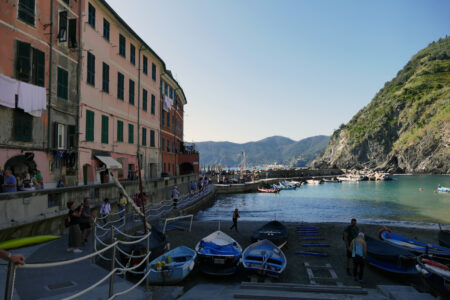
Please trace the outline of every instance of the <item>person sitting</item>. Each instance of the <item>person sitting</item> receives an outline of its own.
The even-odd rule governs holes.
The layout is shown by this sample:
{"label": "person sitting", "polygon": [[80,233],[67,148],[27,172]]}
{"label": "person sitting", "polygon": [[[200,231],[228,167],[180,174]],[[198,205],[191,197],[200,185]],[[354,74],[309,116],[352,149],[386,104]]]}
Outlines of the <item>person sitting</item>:
{"label": "person sitting", "polygon": [[58,180],[57,184],[57,188],[60,188],[65,186],[65,183],[63,178],[62,177]]}
{"label": "person sitting", "polygon": [[21,183],[21,190],[26,191],[30,191],[35,190],[33,183],[31,179],[30,173],[26,173],[24,178]]}

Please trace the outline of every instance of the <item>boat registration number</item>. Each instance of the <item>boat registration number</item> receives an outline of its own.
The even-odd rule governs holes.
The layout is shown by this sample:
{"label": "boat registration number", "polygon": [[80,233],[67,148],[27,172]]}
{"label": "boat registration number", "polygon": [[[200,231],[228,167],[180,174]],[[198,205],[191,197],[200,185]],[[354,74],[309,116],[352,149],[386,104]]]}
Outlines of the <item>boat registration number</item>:
{"label": "boat registration number", "polygon": [[214,259],[214,264],[224,264],[225,263],[225,259],[217,258]]}

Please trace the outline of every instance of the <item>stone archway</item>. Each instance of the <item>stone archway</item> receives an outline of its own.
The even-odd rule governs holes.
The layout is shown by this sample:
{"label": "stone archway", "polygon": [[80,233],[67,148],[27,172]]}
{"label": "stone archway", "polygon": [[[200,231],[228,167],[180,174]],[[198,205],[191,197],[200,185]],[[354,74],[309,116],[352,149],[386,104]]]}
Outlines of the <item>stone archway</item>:
{"label": "stone archway", "polygon": [[36,170],[37,165],[36,164],[34,160],[34,153],[28,152],[26,152],[26,153],[22,155],[18,155],[8,159],[4,166],[4,169],[10,169],[15,176],[21,176],[25,173],[31,173],[32,170]]}
{"label": "stone archway", "polygon": [[184,175],[194,173],[194,168],[192,164],[187,162],[183,162],[185,163],[181,163],[179,166],[180,175]]}

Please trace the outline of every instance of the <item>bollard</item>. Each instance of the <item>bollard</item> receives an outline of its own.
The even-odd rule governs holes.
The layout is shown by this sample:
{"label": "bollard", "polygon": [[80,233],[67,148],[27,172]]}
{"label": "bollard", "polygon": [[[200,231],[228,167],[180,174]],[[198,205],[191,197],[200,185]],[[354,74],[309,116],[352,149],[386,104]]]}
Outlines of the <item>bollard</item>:
{"label": "bollard", "polygon": [[14,263],[10,261],[8,265],[7,278],[6,277],[5,296],[4,300],[11,300],[13,299],[14,285],[16,269],[16,267]]}
{"label": "bollard", "polygon": [[[109,288],[109,298],[111,298],[113,294],[114,288],[114,282],[115,272],[111,275],[110,279]],[[111,264],[111,271],[115,269],[115,263],[116,249],[117,245],[114,245],[113,250]],[[115,243],[116,241],[114,238],[113,242]]]}
{"label": "bollard", "polygon": [[[96,240],[97,228],[95,218],[94,221],[93,225],[92,242],[92,253],[95,253],[96,251]],[[95,264],[96,256],[93,256],[92,259],[92,263]]]}

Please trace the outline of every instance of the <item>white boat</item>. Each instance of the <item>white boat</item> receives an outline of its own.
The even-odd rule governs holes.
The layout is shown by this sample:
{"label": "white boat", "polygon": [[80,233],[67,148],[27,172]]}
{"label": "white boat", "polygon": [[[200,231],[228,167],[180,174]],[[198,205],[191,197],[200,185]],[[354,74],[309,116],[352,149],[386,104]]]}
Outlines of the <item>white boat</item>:
{"label": "white boat", "polygon": [[450,188],[441,186],[440,184],[437,189],[439,193],[440,192],[445,193],[450,193]]}
{"label": "white boat", "polygon": [[240,258],[242,253],[242,247],[232,238],[223,232],[219,230],[212,233],[198,242],[195,248],[198,256],[199,266],[200,270],[204,273],[212,275],[230,275],[235,273]]}
{"label": "white boat", "polygon": [[285,269],[287,264],[287,260],[285,255],[282,250],[270,241],[265,239],[254,243],[248,246],[244,251],[242,255],[242,264],[245,269],[252,272],[255,272],[261,275],[265,275],[278,278]]}
{"label": "white boat", "polygon": [[364,177],[360,175],[350,174],[345,174],[347,175],[339,176],[336,178],[340,181],[342,181],[355,182],[364,180]]}
{"label": "white boat", "polygon": [[193,269],[195,265],[195,260],[198,254],[193,250],[185,246],[180,246],[160,256],[155,259],[149,264],[150,266],[149,281],[152,283],[168,283],[176,283],[181,281],[187,277]]}
{"label": "white boat", "polygon": [[316,179],[310,179],[305,181],[309,184],[315,185],[322,184],[323,182],[322,180]]}

